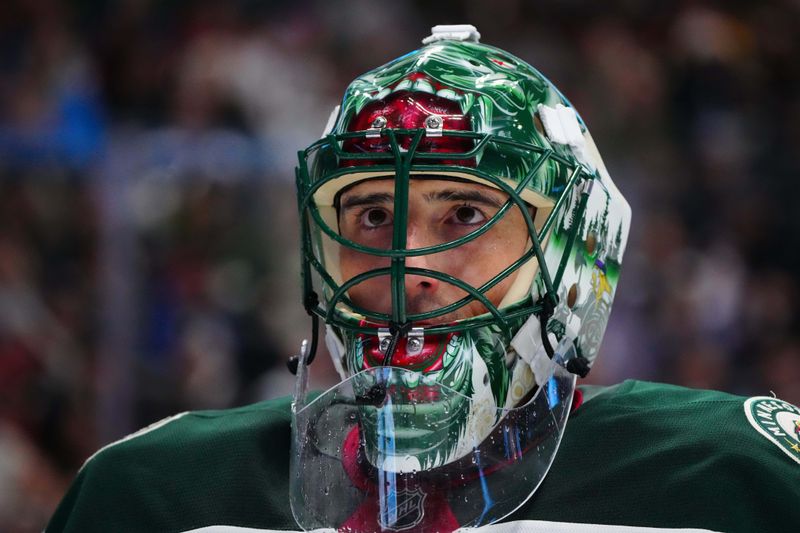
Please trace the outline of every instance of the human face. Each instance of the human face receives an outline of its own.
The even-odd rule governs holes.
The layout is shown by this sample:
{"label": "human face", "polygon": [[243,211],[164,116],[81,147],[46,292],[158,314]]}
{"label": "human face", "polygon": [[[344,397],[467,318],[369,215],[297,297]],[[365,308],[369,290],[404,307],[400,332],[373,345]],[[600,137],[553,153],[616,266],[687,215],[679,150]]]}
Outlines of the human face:
{"label": "human face", "polygon": [[[416,249],[453,241],[477,229],[484,224],[501,208],[509,197],[502,191],[475,183],[438,179],[410,179],[408,204],[407,249]],[[529,242],[527,227],[520,209],[513,205],[495,225],[479,237],[457,247],[438,253],[406,258],[406,266],[438,271],[459,279],[477,289],[522,256]],[[342,236],[359,244],[378,249],[391,249],[394,214],[394,179],[365,180],[345,190],[339,200],[339,229]],[[406,314],[414,314],[432,311],[462,299],[468,293],[451,284],[428,276],[405,275]],[[391,314],[392,304],[389,276],[377,276],[360,283],[349,289],[349,296],[354,303],[370,311]],[[345,247],[340,252],[340,267],[344,281],[373,269],[389,267],[389,258],[370,255]],[[482,303],[474,300],[461,308],[422,323],[440,324],[477,316],[487,311]],[[498,305],[518,274],[514,271],[485,294],[494,305]]]}

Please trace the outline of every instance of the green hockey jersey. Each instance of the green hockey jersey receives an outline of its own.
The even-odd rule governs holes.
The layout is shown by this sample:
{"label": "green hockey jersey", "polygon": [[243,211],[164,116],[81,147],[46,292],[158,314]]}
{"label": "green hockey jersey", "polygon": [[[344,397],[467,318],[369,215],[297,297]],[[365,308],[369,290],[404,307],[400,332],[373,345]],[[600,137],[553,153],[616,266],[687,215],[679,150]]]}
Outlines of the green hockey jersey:
{"label": "green hockey jersey", "polygon": [[[491,531],[610,531],[609,526],[633,526],[669,529],[686,528],[730,532],[800,532],[800,409],[771,397],[744,398],[727,394],[637,381],[628,381],[612,387],[581,387],[584,401],[573,413],[555,461],[543,484],[529,501],[503,522],[521,526],[513,530],[491,525]],[[184,531],[218,526],[204,531],[234,531],[238,528],[297,530],[289,505],[290,399],[286,398],[228,410],[183,413],[155,424],[98,451],[85,463],[48,525],[46,532],[135,531]]]}

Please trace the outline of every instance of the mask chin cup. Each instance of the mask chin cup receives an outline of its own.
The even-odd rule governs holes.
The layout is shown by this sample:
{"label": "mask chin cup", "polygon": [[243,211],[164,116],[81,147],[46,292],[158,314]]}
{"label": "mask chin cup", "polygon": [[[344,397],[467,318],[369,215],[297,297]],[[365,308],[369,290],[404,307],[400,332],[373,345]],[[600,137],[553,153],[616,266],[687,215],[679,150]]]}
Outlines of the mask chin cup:
{"label": "mask chin cup", "polygon": [[[496,408],[494,404],[449,388],[443,383],[427,382],[420,373],[394,367],[377,367],[362,371],[318,396],[306,394],[306,376],[299,374],[292,411],[292,448],[289,497],[294,518],[303,529],[333,528],[356,533],[387,531],[448,532],[463,527],[476,527],[500,521],[525,503],[540,485],[555,458],[569,416],[576,378],[560,365],[552,361],[541,384],[524,404],[511,409]],[[481,438],[469,429],[476,419],[487,421],[491,430]]]}

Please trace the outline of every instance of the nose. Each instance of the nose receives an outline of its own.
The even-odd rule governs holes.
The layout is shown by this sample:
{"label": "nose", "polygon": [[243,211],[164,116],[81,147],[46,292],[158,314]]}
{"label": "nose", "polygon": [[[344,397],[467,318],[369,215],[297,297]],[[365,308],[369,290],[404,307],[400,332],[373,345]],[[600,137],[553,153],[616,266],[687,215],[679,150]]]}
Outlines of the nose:
{"label": "nose", "polygon": [[[411,275],[407,274],[405,277],[405,286],[406,298],[413,299],[422,295],[432,295],[437,292],[440,284],[440,280],[429,276],[419,275]],[[429,268],[429,266],[423,257],[408,258],[406,261],[406,267]]]}
{"label": "nose", "polygon": [[[405,276],[405,289],[407,298],[412,299],[419,296],[425,295],[429,296],[434,294],[439,290],[440,280],[429,276],[410,274]],[[426,247],[432,244],[427,237],[427,232],[410,227],[407,236],[407,249],[414,249]],[[421,255],[417,256],[407,257],[405,262],[407,268],[416,268],[434,270],[438,270],[434,265],[433,255]]]}

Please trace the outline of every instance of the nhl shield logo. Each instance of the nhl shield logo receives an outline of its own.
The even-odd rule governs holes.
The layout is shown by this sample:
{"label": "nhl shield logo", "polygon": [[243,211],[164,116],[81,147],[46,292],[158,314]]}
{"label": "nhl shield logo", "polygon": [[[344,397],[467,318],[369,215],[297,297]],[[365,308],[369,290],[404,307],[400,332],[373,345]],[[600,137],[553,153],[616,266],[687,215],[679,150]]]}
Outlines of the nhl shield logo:
{"label": "nhl shield logo", "polygon": [[380,516],[380,524],[382,528],[394,531],[403,531],[411,529],[418,525],[422,521],[424,514],[424,504],[427,494],[418,487],[413,490],[402,489],[396,492],[396,505],[392,508],[382,510]]}
{"label": "nhl shield logo", "polygon": [[744,406],[745,413],[750,424],[764,436],[776,445],[800,465],[800,408],[779,399],[770,397],[753,397],[745,401]]}

